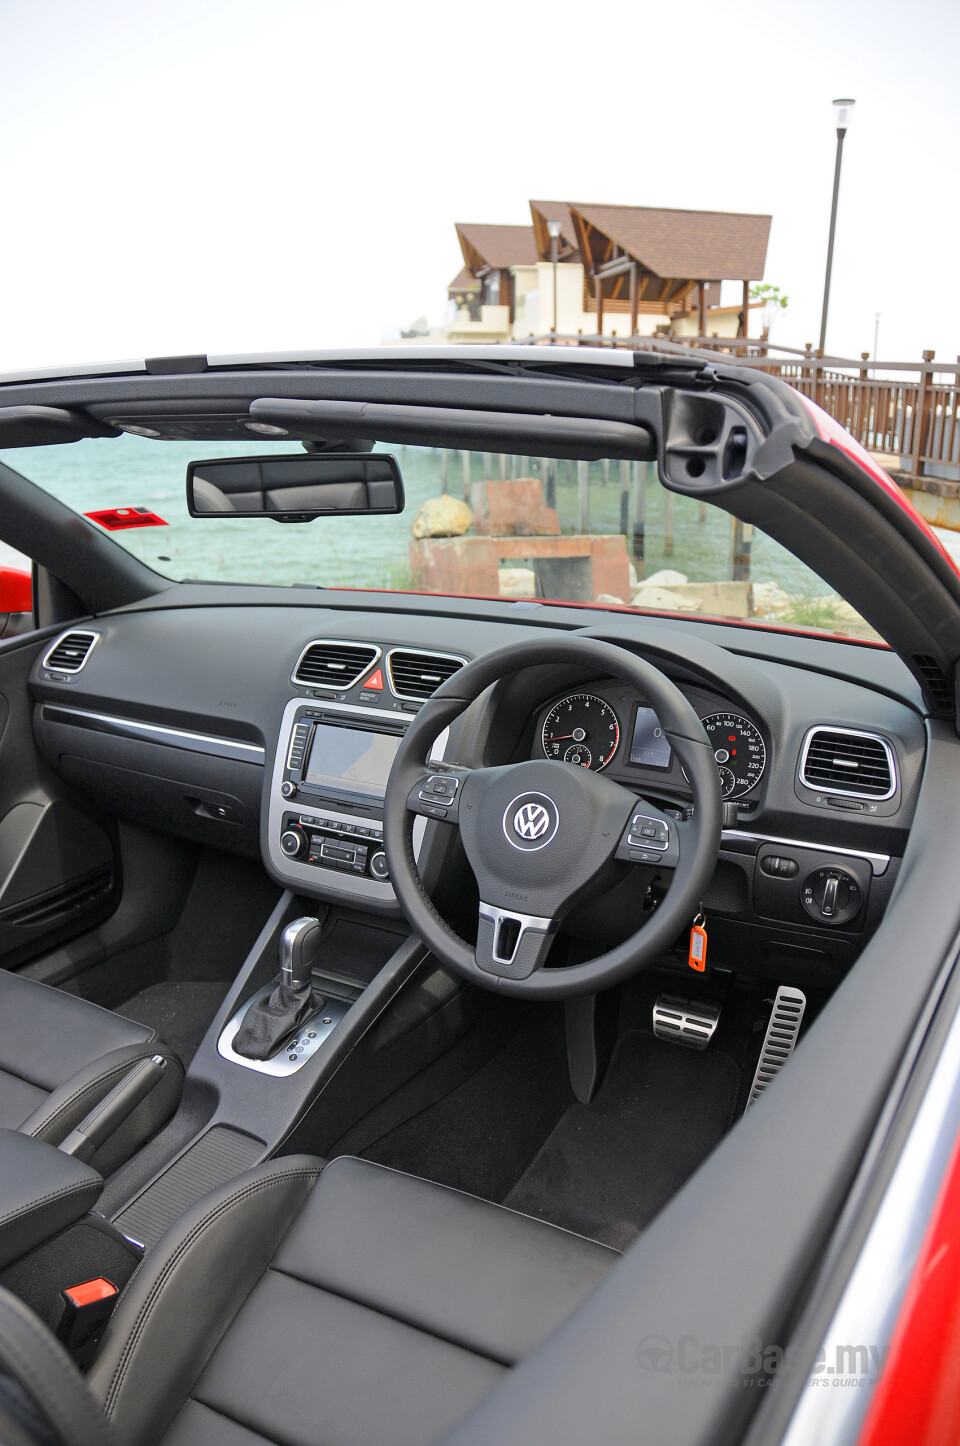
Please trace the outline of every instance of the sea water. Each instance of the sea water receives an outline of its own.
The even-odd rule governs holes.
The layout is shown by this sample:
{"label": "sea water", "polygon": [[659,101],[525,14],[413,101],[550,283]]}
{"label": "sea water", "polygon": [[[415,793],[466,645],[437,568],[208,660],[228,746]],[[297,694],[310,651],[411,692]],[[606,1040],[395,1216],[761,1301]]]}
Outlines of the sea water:
{"label": "sea water", "polygon": [[[398,456],[406,495],[406,510],[397,516],[331,518],[300,525],[280,524],[267,518],[189,518],[186,506],[185,481],[187,462],[205,457],[292,452],[292,443],[199,443],[151,440],[125,434],[116,439],[92,439],[72,444],[5,451],[2,460],[79,512],[145,506],[167,525],[112,533],[114,538],[158,572],[175,579],[384,588],[410,588],[409,556],[410,526],[422,502],[443,492],[441,450],[417,447],[377,447]],[[673,497],[673,551],[667,553],[666,493],[657,480],[654,466],[641,463],[646,515],[642,576],[670,567],[693,581],[719,581],[731,577],[731,522],[728,513],[685,497]],[[823,582],[776,543],[755,530],[752,544],[751,579],[774,582],[791,595],[816,597],[828,591]],[[617,533],[621,525],[619,465],[595,462],[589,468],[589,532]],[[557,505],[563,533],[577,531],[579,511],[576,467],[558,463]],[[460,452],[448,454],[448,491],[463,497],[463,466]],[[541,459],[518,458],[516,468],[518,476],[540,476]],[[470,470],[474,482],[484,476],[484,455],[473,453]],[[628,550],[632,547],[633,499],[631,495]],[[497,457],[487,463],[493,476],[500,475]]]}

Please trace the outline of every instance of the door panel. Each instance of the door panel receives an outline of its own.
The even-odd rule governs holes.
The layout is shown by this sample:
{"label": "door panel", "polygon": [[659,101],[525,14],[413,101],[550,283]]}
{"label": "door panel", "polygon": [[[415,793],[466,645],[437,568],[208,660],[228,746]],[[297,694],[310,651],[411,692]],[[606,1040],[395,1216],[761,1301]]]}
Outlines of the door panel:
{"label": "door panel", "polygon": [[0,965],[9,969],[88,929],[108,915],[118,903],[120,877],[114,825],[88,805],[76,799],[36,752],[32,728],[32,702],[26,682],[37,654],[49,645],[55,629],[0,642]]}

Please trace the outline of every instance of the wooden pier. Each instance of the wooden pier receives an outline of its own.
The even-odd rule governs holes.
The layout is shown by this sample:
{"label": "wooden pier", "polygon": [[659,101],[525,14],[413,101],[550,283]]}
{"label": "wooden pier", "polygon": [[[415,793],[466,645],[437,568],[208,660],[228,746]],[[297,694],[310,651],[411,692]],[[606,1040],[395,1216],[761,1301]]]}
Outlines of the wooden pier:
{"label": "wooden pier", "polygon": [[662,337],[549,336],[529,339],[530,341],[649,350],[685,356],[700,355],[707,361],[715,361],[719,353],[745,367],[776,375],[811,399],[850,432],[908,494],[923,516],[934,525],[960,531],[960,357],[949,364],[937,360],[934,351],[924,351],[920,361],[874,361],[865,353],[855,359],[825,356],[809,346],[802,349],[774,346],[764,339],[693,337],[688,340]]}

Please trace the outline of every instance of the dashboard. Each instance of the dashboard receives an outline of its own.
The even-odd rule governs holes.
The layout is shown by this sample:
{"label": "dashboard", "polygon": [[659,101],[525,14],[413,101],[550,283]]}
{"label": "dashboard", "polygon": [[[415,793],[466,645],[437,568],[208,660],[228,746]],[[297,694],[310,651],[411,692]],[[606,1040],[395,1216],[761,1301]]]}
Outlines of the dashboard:
{"label": "dashboard", "polygon": [[[407,725],[448,674],[491,649],[558,631],[586,633],[635,652],[670,676],[691,702],[711,741],[727,811],[720,858],[708,898],[712,957],[736,959],[738,968],[797,980],[805,971],[833,980],[849,966],[882,916],[909,834],[926,748],[925,722],[916,685],[892,652],[852,644],[702,622],[604,614],[576,607],[342,592],[291,598],[291,590],[183,585],[168,594],[99,618],[89,626],[84,663],[70,674],[57,667],[57,639],[38,659],[30,679],[37,747],[53,768],[100,809],[168,834],[259,859],[276,882],[305,897],[376,914],[399,915],[382,841],[382,799],[390,764]],[[535,757],[597,770],[679,816],[691,805],[690,789],[649,702],[616,680],[545,665],[504,677],[436,742],[433,758],[477,768]],[[597,945],[632,925],[649,891],[633,872],[569,927]],[[439,796],[431,819],[417,820],[415,842],[424,874],[466,896]],[[846,906],[825,917],[819,907],[824,875],[834,879]]]}

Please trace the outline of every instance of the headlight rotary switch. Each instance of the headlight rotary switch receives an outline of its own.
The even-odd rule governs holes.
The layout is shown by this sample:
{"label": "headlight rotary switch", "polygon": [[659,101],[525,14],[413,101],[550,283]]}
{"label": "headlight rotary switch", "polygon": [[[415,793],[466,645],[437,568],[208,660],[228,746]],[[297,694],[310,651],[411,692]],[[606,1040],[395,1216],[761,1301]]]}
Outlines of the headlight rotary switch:
{"label": "headlight rotary switch", "polygon": [[860,888],[855,879],[847,871],[837,868],[821,868],[808,875],[802,884],[801,897],[804,908],[809,915],[819,923],[834,926],[845,924],[854,918],[860,909],[862,900]]}

